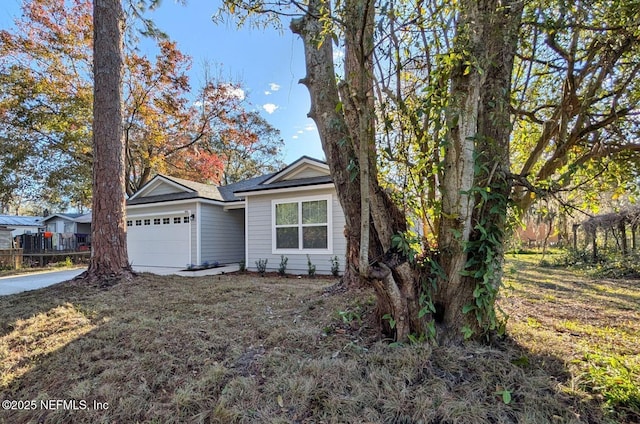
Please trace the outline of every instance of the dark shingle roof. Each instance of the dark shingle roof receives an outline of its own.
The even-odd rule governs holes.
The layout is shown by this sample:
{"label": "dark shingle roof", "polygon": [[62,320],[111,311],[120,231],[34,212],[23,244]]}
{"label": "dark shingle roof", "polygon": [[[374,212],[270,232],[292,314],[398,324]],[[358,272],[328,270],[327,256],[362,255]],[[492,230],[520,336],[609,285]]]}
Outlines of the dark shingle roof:
{"label": "dark shingle roof", "polygon": [[286,188],[307,186],[323,184],[330,183],[332,182],[331,176],[327,175],[328,176],[321,176],[304,178],[280,181],[268,184],[259,184],[239,190],[236,190],[236,192],[252,192],[265,190],[269,190],[281,188]]}
{"label": "dark shingle roof", "polygon": [[216,186],[168,176],[161,176],[192,191],[134,198],[127,201],[127,205],[134,205],[178,200],[193,199],[208,199],[226,202],[240,201],[244,199],[235,195],[235,191],[244,191],[258,185],[272,176],[274,174],[268,174],[252,178],[239,182],[223,186]]}
{"label": "dark shingle roof", "polygon": [[260,176],[235,183],[220,187],[218,188],[226,201],[243,200],[243,197],[239,197],[234,194],[238,192],[250,191],[261,184],[265,181],[272,177],[275,173],[272,173]]}
{"label": "dark shingle roof", "polygon": [[191,199],[203,198],[203,196],[199,196],[197,192],[183,192],[181,193],[175,193],[143,197],[127,200],[127,205],[134,205],[152,203],[157,203],[161,202],[178,200]]}
{"label": "dark shingle roof", "polygon": [[[244,197],[236,195],[236,193],[252,192],[257,191],[284,188],[308,186],[321,184],[332,183],[330,175],[279,181],[268,184],[263,183],[276,175],[289,169],[293,164],[278,172],[267,174],[224,186],[216,186],[164,175],[159,175],[192,191],[188,192],[174,193],[153,196],[137,197],[127,201],[127,205],[134,205],[179,200],[202,198],[224,202],[244,201]],[[294,163],[295,164],[304,159],[309,159],[319,163],[325,163],[315,159],[304,156]]]}

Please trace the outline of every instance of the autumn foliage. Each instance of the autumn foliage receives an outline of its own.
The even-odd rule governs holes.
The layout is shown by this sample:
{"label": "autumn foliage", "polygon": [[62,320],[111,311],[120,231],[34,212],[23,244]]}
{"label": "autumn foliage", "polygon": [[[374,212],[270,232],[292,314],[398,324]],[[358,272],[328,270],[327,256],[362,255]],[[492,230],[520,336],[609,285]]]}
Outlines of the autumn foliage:
{"label": "autumn foliage", "polygon": [[[30,199],[49,205],[90,205],[92,157],[91,146],[92,100],[92,2],[87,0],[27,0],[23,6],[23,13],[11,30],[0,30],[0,151],[4,153],[0,175],[0,202],[4,205]],[[192,87],[190,80],[191,59],[180,51],[176,43],[164,37],[154,38],[158,54],[152,58],[139,53],[135,19],[128,17],[125,43],[123,102],[123,123],[126,154],[126,190],[130,196],[156,174],[163,173],[207,183],[229,182],[261,172],[269,172],[281,165],[280,150],[283,144],[278,131],[251,110],[240,84],[206,76],[201,87]]]}

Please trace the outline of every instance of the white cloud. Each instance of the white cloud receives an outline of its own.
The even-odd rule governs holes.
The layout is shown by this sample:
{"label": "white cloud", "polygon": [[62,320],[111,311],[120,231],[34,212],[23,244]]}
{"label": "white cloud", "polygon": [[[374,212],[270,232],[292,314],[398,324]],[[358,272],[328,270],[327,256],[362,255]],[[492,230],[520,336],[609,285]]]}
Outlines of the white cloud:
{"label": "white cloud", "polygon": [[270,90],[273,92],[278,91],[280,89],[280,85],[272,82],[272,83],[269,84]]}
{"label": "white cloud", "polygon": [[273,93],[270,91],[264,91],[264,94],[266,95],[270,95]]}
{"label": "white cloud", "polygon": [[301,130],[298,130],[297,132],[298,134],[302,134],[305,132]]}
{"label": "white cloud", "polygon": [[240,100],[244,100],[246,96],[245,92],[242,88],[235,86],[231,84],[226,84],[222,86],[226,89],[228,97],[234,97]]}
{"label": "white cloud", "polygon": [[305,132],[306,131],[316,131],[316,127],[315,124],[309,124],[304,127]]}
{"label": "white cloud", "polygon": [[265,111],[270,114],[273,114],[278,108],[279,110],[279,106],[276,105],[271,103],[267,103],[262,106]]}
{"label": "white cloud", "polygon": [[292,139],[296,140],[300,137],[298,135],[294,135],[293,137],[292,135]]}

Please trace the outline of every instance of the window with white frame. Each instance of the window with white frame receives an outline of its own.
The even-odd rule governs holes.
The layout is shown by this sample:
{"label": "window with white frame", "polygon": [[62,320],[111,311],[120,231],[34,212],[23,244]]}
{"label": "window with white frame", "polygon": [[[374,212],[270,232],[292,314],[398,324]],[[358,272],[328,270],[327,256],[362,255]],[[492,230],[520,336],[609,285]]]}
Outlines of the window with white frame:
{"label": "window with white frame", "polygon": [[331,214],[330,207],[330,196],[296,200],[273,201],[273,208],[274,236],[273,245],[274,251],[317,250],[327,251],[331,250],[330,229]]}

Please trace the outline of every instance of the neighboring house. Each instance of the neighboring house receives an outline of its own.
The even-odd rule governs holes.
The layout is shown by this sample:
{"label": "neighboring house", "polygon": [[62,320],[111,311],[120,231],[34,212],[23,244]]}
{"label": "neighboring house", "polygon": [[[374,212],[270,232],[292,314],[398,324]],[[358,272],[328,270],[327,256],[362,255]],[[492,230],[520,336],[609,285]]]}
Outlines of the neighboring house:
{"label": "neighboring house", "polygon": [[281,171],[221,187],[203,184],[158,174],[127,201],[127,239],[130,262],[134,265],[184,268],[190,264],[245,262],[248,269],[256,270],[255,262],[260,259],[268,260],[268,269],[277,270],[282,254],[288,258],[287,272],[306,273],[308,269],[307,254],[319,273],[330,273],[332,258],[337,256],[343,268],[346,245],[343,233],[345,220],[326,163],[307,157],[303,157]]}
{"label": "neighboring house", "polygon": [[35,234],[39,232],[39,230],[43,228],[42,217],[21,216],[5,215],[0,215],[0,226],[12,227],[12,236],[15,237],[24,234]]}
{"label": "neighboring house", "polygon": [[88,250],[90,244],[91,228],[91,213],[84,214],[76,213],[57,213],[48,216],[42,220],[44,227],[45,249],[58,250]]}

